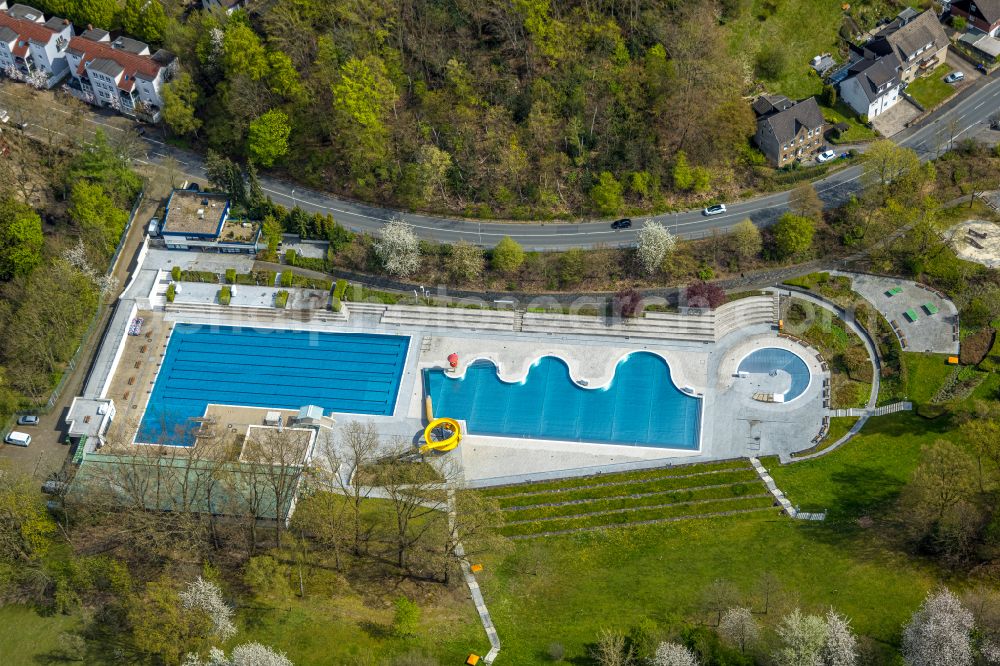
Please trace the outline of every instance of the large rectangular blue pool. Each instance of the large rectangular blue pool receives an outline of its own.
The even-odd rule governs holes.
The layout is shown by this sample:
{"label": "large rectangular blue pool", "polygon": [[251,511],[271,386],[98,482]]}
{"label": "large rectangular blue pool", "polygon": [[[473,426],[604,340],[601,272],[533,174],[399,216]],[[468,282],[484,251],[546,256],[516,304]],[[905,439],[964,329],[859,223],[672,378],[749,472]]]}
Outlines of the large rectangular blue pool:
{"label": "large rectangular blue pool", "polygon": [[424,370],[425,389],[431,394],[434,416],[465,420],[470,434],[477,434],[694,450],[699,446],[701,400],[680,391],[672,382],[669,366],[660,356],[638,351],[621,360],[609,387],[585,388],[574,383],[564,362],[556,357],[542,357],[532,366],[523,382],[509,383],[500,380],[495,366],[489,362],[477,362],[470,365],[462,379],[454,379],[438,369]]}
{"label": "large rectangular blue pool", "polygon": [[209,403],[279,409],[297,409],[305,405],[319,405],[326,411],[379,415],[392,415],[395,405],[409,342],[406,336],[328,333],[176,324],[139,429],[138,442],[190,445],[194,442],[184,433],[195,426],[190,418],[202,416]]}

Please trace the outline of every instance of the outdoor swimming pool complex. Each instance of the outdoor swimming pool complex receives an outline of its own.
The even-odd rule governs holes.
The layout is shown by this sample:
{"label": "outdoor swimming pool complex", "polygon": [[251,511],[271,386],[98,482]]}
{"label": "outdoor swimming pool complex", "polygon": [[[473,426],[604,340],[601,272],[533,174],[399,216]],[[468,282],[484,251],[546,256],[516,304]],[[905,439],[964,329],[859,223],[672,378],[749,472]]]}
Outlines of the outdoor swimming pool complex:
{"label": "outdoor swimming pool complex", "polygon": [[[189,419],[202,416],[208,403],[295,410],[305,405],[319,405],[326,411],[379,415],[389,415],[393,413],[409,342],[409,337],[365,334],[348,334],[176,324],[140,426],[138,441],[150,443],[159,441],[164,434],[172,436],[178,428],[188,429],[194,425]],[[194,443],[185,438],[180,444],[189,445]]]}
{"label": "outdoor swimming pool complex", "polygon": [[621,359],[610,385],[600,388],[583,388],[571,379],[566,364],[560,359],[549,356],[540,358],[530,369],[524,382],[508,383],[499,379],[496,366],[487,361],[472,362],[462,379],[451,378],[441,369],[425,369],[425,387],[431,395],[434,415],[465,420],[471,434],[696,450],[699,444],[701,400],[680,391],[672,382],[669,365],[659,355],[639,351]]}
{"label": "outdoor swimming pool complex", "polygon": [[786,349],[774,348],[765,348],[754,351],[741,361],[738,368],[738,372],[747,372],[753,374],[770,374],[774,372],[785,372],[790,376],[791,380],[790,388],[784,393],[784,402],[788,402],[798,397],[808,388],[810,381],[810,373],[807,365],[798,355]]}

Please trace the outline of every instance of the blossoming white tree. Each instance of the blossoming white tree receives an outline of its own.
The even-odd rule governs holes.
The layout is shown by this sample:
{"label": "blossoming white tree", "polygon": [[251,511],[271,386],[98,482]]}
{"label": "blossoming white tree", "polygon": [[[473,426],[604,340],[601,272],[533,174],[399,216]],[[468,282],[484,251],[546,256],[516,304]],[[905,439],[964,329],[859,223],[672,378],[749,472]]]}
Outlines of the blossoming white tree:
{"label": "blossoming white tree", "polygon": [[416,271],[420,263],[420,254],[419,241],[411,226],[398,217],[394,217],[381,231],[381,238],[374,244],[375,253],[388,273],[400,277],[407,277]]}
{"label": "blossoming white tree", "polygon": [[278,652],[267,646],[254,642],[235,646],[228,658],[223,650],[214,647],[210,649],[208,658],[204,660],[193,654],[188,654],[182,666],[293,666],[292,662],[282,653]]}
{"label": "blossoming white tree", "polygon": [[947,588],[941,588],[928,596],[903,630],[902,652],[907,666],[970,666],[972,662],[972,647],[970,637],[974,624],[973,616]]}
{"label": "blossoming white tree", "polygon": [[822,650],[826,642],[828,634],[827,622],[822,617],[804,614],[797,608],[784,617],[776,632],[783,644],[774,654],[774,662],[780,666],[822,666]]}
{"label": "blossoming white tree", "polygon": [[850,627],[850,622],[838,614],[831,608],[826,615],[827,637],[822,650],[822,661],[824,666],[855,666],[857,662],[857,641]]}
{"label": "blossoming white tree", "polygon": [[680,644],[669,642],[662,642],[658,646],[652,661],[653,666],[698,666],[699,662],[696,655],[688,648]]}
{"label": "blossoming white tree", "polygon": [[720,621],[718,632],[724,641],[744,653],[749,649],[759,640],[760,632],[758,624],[749,608],[731,608],[724,613]]}
{"label": "blossoming white tree", "polygon": [[651,275],[657,272],[668,254],[672,252],[676,245],[676,237],[667,230],[662,224],[651,219],[647,219],[638,234],[637,249],[637,257],[643,269],[647,274]]}
{"label": "blossoming white tree", "polygon": [[234,635],[237,631],[233,620],[234,613],[233,608],[226,603],[218,585],[199,576],[196,580],[191,582],[186,590],[180,593],[182,606],[187,610],[201,610],[212,620],[214,633],[220,640],[226,640]]}

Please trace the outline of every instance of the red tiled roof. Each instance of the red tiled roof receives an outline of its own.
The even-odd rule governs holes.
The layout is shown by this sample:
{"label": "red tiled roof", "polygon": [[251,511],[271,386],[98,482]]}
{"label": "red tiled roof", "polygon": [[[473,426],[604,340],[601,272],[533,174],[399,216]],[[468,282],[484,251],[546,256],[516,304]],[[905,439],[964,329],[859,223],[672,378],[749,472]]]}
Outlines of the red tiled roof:
{"label": "red tiled roof", "polygon": [[125,77],[119,82],[119,86],[122,90],[131,91],[134,86],[134,78],[137,73],[145,75],[151,79],[155,78],[161,69],[161,65],[154,61],[151,56],[141,56],[119,49],[113,48],[110,43],[97,42],[77,36],[70,40],[70,48],[83,54],[77,74],[81,75],[85,72],[84,65],[98,58],[106,58],[119,64],[123,68]]}
{"label": "red tiled roof", "polygon": [[8,27],[19,34],[21,40],[26,41],[33,39],[46,44],[55,32],[48,28],[43,24],[21,19],[14,18],[5,12],[0,11],[0,26],[4,26]]}

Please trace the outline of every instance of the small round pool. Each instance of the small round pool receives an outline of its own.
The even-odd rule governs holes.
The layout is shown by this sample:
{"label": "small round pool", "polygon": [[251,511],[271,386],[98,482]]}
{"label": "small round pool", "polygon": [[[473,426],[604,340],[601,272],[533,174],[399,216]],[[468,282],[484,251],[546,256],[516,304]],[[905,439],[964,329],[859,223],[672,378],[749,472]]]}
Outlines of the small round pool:
{"label": "small round pool", "polygon": [[752,352],[739,363],[738,372],[775,376],[781,373],[787,374],[791,379],[789,388],[783,393],[783,402],[789,402],[803,394],[810,384],[811,376],[807,365],[798,355],[788,350],[779,348],[764,348]]}

